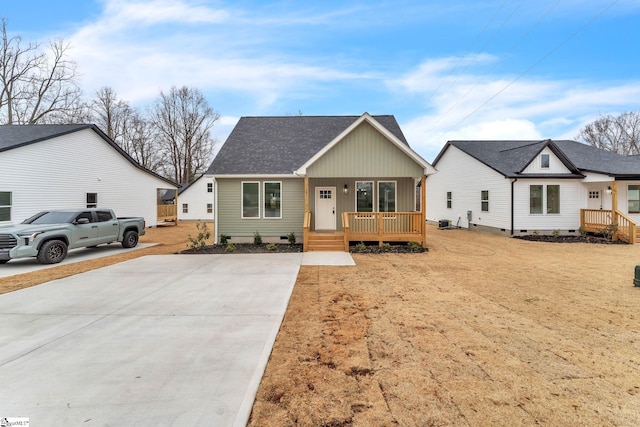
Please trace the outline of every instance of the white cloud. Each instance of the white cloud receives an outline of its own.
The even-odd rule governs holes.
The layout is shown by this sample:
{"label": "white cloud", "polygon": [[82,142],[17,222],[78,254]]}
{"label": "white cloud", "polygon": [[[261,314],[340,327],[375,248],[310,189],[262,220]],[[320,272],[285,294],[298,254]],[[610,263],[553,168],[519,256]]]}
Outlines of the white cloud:
{"label": "white cloud", "polygon": [[[587,82],[572,80],[557,80],[537,78],[520,79],[510,76],[482,74],[483,66],[493,59],[488,55],[467,56],[458,61],[454,58],[448,58],[426,61],[400,78],[387,82],[393,90],[401,90],[424,105],[424,113],[402,124],[405,135],[414,148],[428,159],[433,159],[447,140],[458,139],[517,139],[574,138],[582,126],[592,120],[594,112],[631,109],[640,97],[640,81],[620,82]],[[467,63],[467,72],[452,77],[454,64]]]}

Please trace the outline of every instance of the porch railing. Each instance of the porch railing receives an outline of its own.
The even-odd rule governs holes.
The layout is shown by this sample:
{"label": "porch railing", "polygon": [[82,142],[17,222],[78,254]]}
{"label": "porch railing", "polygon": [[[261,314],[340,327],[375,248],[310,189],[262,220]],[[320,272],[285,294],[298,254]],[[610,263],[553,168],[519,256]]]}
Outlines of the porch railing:
{"label": "porch railing", "polygon": [[384,241],[413,241],[424,244],[425,234],[425,225],[423,221],[421,212],[345,212],[343,215],[343,226],[345,237],[345,246],[348,247],[348,241],[378,241],[381,246]]}
{"label": "porch railing", "polygon": [[635,222],[629,217],[617,210],[585,209],[581,209],[580,219],[581,223],[581,229],[587,232],[599,233],[611,236],[612,240],[621,240],[632,244],[636,243],[636,239],[637,227]]}
{"label": "porch railing", "polygon": [[163,204],[161,205],[157,205],[157,220],[160,221],[173,221],[171,222],[177,221],[177,204]]}

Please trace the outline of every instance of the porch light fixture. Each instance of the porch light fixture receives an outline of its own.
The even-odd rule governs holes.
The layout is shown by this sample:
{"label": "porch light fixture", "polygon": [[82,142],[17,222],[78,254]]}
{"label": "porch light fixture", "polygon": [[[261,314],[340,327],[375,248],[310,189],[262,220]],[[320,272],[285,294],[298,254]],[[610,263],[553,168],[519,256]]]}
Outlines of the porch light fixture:
{"label": "porch light fixture", "polygon": [[611,186],[608,186],[606,192],[609,196],[610,195],[612,194],[612,190]]}
{"label": "porch light fixture", "polygon": [[343,191],[344,194],[348,194],[348,185],[346,184],[344,184]]}

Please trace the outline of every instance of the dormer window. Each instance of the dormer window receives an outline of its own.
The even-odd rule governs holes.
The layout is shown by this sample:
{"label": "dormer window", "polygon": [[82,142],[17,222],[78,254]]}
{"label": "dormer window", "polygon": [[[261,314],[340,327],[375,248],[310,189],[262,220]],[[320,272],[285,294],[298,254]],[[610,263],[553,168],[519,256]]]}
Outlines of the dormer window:
{"label": "dormer window", "polygon": [[541,168],[549,168],[549,154],[541,154]]}

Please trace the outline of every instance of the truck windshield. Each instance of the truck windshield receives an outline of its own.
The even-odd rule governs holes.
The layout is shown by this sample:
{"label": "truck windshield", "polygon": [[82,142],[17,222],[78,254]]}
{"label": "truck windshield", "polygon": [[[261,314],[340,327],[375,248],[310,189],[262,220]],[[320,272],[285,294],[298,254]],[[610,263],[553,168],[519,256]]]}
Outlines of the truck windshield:
{"label": "truck windshield", "polygon": [[77,212],[66,212],[56,211],[54,212],[41,212],[27,219],[22,223],[26,224],[51,224],[70,223]]}

